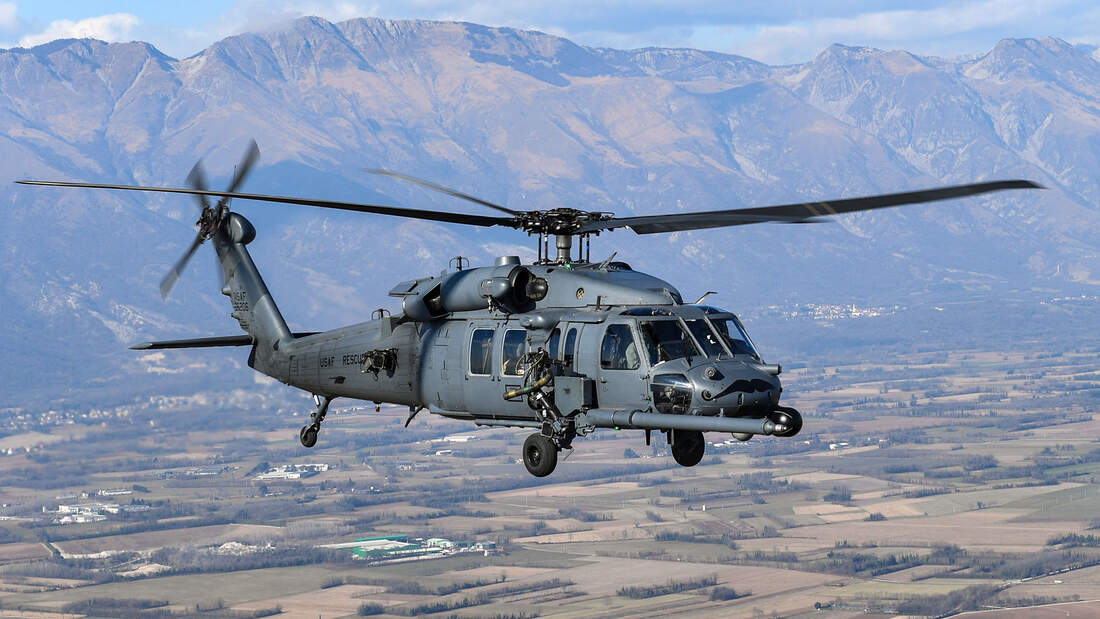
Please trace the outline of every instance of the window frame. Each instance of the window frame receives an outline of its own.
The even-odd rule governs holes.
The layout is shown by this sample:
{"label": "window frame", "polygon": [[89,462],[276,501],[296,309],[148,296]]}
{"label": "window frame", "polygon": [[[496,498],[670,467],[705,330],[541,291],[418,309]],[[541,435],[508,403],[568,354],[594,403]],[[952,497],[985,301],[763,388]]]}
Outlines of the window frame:
{"label": "window frame", "polygon": [[576,355],[577,343],[579,336],[579,328],[575,326],[571,326],[568,330],[562,350],[562,361],[564,366],[568,368],[574,367]]}
{"label": "window frame", "polygon": [[516,333],[522,334],[522,338],[520,341],[520,354],[515,359],[516,362],[515,369],[520,370],[519,362],[527,351],[527,330],[522,328],[517,329],[513,328],[505,328],[503,331],[504,334],[501,341],[500,370],[501,369],[500,375],[508,377],[522,377],[524,373],[508,373],[506,370],[506,365],[509,359],[506,357],[508,344],[509,334]]}
{"label": "window frame", "polygon": [[702,328],[710,332],[715,339],[714,344],[718,347],[719,351],[717,357],[721,357],[722,354],[732,356],[723,336],[717,332],[715,328],[707,316],[695,318],[681,317],[681,320],[688,334],[695,342],[696,347],[705,356],[709,358],[716,358],[710,357],[706,342],[702,341],[697,333],[693,331],[690,323],[695,321],[702,323]]}
{"label": "window frame", "polygon": [[[641,369],[641,350],[635,332],[630,323],[616,323],[607,324],[600,345],[600,370],[625,371],[636,371]],[[635,351],[634,367],[613,367],[605,363],[604,352],[605,354],[605,343],[612,330],[617,327],[621,327],[625,328],[630,339],[629,341],[634,345]]]}
{"label": "window frame", "polygon": [[[736,315],[730,312],[722,312],[720,313],[712,313],[706,315],[707,322],[709,322],[713,331],[717,334],[723,346],[727,349],[731,356],[742,355],[746,355],[758,360],[762,359],[755,344],[739,319]],[[746,353],[734,351],[727,338],[729,336],[723,334],[717,323],[731,320],[738,331],[738,335],[745,336],[739,339],[748,344],[749,349],[753,352]]]}
{"label": "window frame", "polygon": [[560,327],[555,327],[546,341],[546,349],[551,359],[557,359],[562,346],[562,336]]}
{"label": "window frame", "polygon": [[[640,351],[644,351],[646,361],[651,368],[676,359],[685,358],[706,357],[687,325],[679,315],[672,317],[646,317],[637,319],[636,324],[639,336],[643,342]],[[656,361],[652,357],[652,353],[660,350],[649,349],[645,327],[647,323],[668,322],[675,323],[681,331],[687,337],[686,342],[695,350],[695,354],[690,354],[661,361],[659,353]],[[654,342],[655,346],[660,343]]]}
{"label": "window frame", "polygon": [[[494,367],[493,360],[496,329],[491,327],[474,327],[471,331],[471,335],[467,342],[467,374],[470,376],[492,376],[492,372]],[[484,373],[474,371],[474,343],[477,339],[479,332],[489,332],[488,349],[488,358],[484,360]]]}

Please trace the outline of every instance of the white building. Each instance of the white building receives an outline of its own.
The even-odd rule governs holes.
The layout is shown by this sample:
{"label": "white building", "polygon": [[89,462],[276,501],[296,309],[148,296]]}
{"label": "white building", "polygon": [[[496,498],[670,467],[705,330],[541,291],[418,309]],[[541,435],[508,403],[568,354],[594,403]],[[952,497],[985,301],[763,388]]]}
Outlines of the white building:
{"label": "white building", "polygon": [[445,436],[442,440],[446,442],[463,443],[472,441],[478,438],[476,435],[468,434],[454,434],[452,435]]}
{"label": "white building", "polygon": [[303,473],[316,473],[325,472],[330,469],[330,465],[325,463],[304,463],[300,464],[287,464],[275,467],[255,477],[257,481],[272,480],[283,480],[300,479]]}

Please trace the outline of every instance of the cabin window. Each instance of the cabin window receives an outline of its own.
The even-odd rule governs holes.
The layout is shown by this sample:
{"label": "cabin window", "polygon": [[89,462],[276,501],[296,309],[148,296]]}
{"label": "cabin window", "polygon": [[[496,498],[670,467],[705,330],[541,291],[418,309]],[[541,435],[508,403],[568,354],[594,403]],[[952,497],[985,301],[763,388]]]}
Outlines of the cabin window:
{"label": "cabin window", "polygon": [[552,359],[557,359],[560,344],[561,332],[559,328],[555,328],[550,336],[547,344],[547,348],[549,355]]}
{"label": "cabin window", "polygon": [[525,352],[526,344],[526,331],[521,329],[519,330],[509,330],[505,331],[502,354],[502,375],[518,376],[523,374],[522,359]]}
{"label": "cabin window", "polygon": [[660,363],[676,359],[696,356],[700,354],[693,342],[678,320],[649,320],[640,322],[639,326],[651,365],[656,365]]}
{"label": "cabin window", "polygon": [[637,347],[629,326],[624,324],[614,324],[607,327],[601,348],[601,368],[617,370],[634,370],[640,368],[640,362]]}
{"label": "cabin window", "polygon": [[469,368],[470,374],[479,375],[490,375],[492,366],[491,363],[491,356],[494,333],[494,329],[475,329],[471,338],[470,351],[470,363]]}
{"label": "cabin window", "polygon": [[577,336],[577,328],[571,328],[568,332],[565,343],[563,355],[563,364],[567,367],[572,367],[574,359],[574,355]]}

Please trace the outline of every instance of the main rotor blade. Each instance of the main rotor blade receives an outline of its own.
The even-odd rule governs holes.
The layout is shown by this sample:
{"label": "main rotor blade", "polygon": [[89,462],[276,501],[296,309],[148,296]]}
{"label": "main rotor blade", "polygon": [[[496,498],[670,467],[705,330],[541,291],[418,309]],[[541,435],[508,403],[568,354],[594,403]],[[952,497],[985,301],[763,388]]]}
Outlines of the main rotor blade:
{"label": "main rotor blade", "polygon": [[[240,163],[236,166],[234,174],[226,191],[232,193],[238,189],[245,179],[259,157],[259,152],[257,144],[253,138],[250,142]],[[219,217],[223,216],[228,210],[229,202],[231,198],[223,195],[216,205],[217,215]],[[204,187],[201,189],[208,189]]]}
{"label": "main rotor blade", "polygon": [[[187,182],[193,189],[204,190],[208,190],[208,185],[204,169],[200,159],[192,169],[187,178]],[[210,208],[208,197],[204,195],[199,195],[198,198],[201,207],[204,211]]]}
{"label": "main rotor blade", "polygon": [[160,286],[160,291],[163,299],[167,299],[176,282],[178,281],[183,270],[197,249],[202,243],[204,239],[201,230],[190,246],[168,273],[162,280]]}
{"label": "main rotor blade", "polygon": [[514,210],[508,208],[444,186],[422,179],[400,173],[382,169],[363,169],[369,173],[384,176],[411,183],[448,195],[469,201],[513,215],[518,217],[522,212]]}
{"label": "main rotor blade", "polygon": [[51,181],[21,180],[15,183],[26,185],[108,189],[214,196],[257,201],[310,206],[396,216],[417,219],[487,227],[500,225],[515,228],[521,227],[516,218],[496,217],[394,207],[388,206],[279,196],[179,188],[155,187],[86,183]]}
{"label": "main rotor blade", "polygon": [[853,212],[950,199],[1009,189],[1042,188],[1039,184],[1026,180],[1006,180],[944,187],[940,188],[820,202],[809,202],[772,206],[663,215],[629,217],[587,222],[581,226],[580,232],[591,232],[629,226],[637,234],[647,234],[743,225],[762,222],[807,223],[817,221],[823,217]]}
{"label": "main rotor blade", "polygon": [[226,190],[227,193],[233,193],[238,189],[245,179],[258,159],[260,154],[256,140],[251,140],[245,154],[242,159],[241,163],[236,168],[234,176],[230,184]]}

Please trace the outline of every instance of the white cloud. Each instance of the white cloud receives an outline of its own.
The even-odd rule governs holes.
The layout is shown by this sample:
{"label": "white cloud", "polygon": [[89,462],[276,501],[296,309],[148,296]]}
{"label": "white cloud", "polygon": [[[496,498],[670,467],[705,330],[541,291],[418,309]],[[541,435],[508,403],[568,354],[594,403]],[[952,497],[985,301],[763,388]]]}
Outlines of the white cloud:
{"label": "white cloud", "polygon": [[1100,12],[1094,0],[916,0],[904,4],[891,0],[737,0],[558,0],[550,3],[537,0],[261,0],[221,0],[218,14],[206,14],[186,23],[172,23],[152,17],[157,11],[113,14],[77,21],[54,21],[45,28],[30,26],[27,17],[16,15],[17,1],[0,0],[0,30],[26,47],[60,37],[91,36],[111,41],[142,38],[177,58],[194,54],[217,40],[235,34],[279,28],[293,18],[311,14],[336,22],[356,17],[450,20],[537,30],[564,37],[584,45],[629,48],[653,46],[688,47],[740,54],[772,64],[806,62],[832,43],[910,50],[916,53],[950,56],[987,51],[1001,38],[1053,36],[1076,42],[1100,43]]}
{"label": "white cloud", "polygon": [[41,32],[23,36],[18,43],[22,47],[31,47],[58,39],[71,38],[94,38],[110,42],[133,40],[132,31],[141,24],[141,20],[136,16],[128,13],[117,13],[83,19],[78,21],[64,20],[57,20],[52,22]]}
{"label": "white cloud", "polygon": [[19,21],[17,11],[17,4],[14,2],[0,2],[0,30],[7,31],[12,31],[19,27]]}
{"label": "white cloud", "polygon": [[735,52],[768,62],[778,63],[804,61],[832,43],[906,48],[919,53],[940,53],[957,54],[988,49],[993,41],[978,37],[978,49],[959,49],[963,44],[959,38],[973,33],[1001,31],[993,37],[1022,36],[1040,36],[1059,33],[1034,30],[1053,24],[1052,16],[1061,5],[1073,3],[1064,1],[1042,2],[1020,2],[1016,0],[986,0],[982,2],[963,2],[921,10],[894,10],[860,14],[848,17],[834,17],[758,27],[751,39],[731,46]]}

